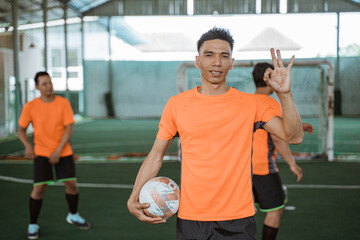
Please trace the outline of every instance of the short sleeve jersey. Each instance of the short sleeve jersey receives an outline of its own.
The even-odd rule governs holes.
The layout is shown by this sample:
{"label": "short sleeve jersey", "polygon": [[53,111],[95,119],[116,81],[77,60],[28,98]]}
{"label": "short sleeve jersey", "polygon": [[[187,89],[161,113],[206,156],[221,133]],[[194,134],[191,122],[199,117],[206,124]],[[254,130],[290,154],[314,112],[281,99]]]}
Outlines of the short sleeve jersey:
{"label": "short sleeve jersey", "polygon": [[252,192],[251,169],[252,140],[254,128],[269,121],[275,114],[267,104],[257,100],[253,94],[243,93],[233,88],[221,95],[211,96],[201,94],[194,88],[170,98],[164,109],[159,125],[157,139],[169,140],[178,132],[181,141],[182,155],[181,186],[181,197],[178,218],[197,221],[223,221],[253,216],[255,212]]}
{"label": "short sleeve jersey", "polygon": [[[31,122],[34,129],[34,149],[35,155],[40,156],[48,157],[55,151],[59,144],[65,131],[65,126],[74,123],[73,111],[69,102],[67,99],[60,96],[55,96],[54,100],[49,103],[44,102],[37,98],[25,104],[22,111],[19,121],[19,125],[25,129]],[[69,143],[67,143],[61,153],[61,157],[72,155],[73,152]]]}
{"label": "short sleeve jersey", "polygon": [[[267,175],[271,173],[279,172],[275,162],[276,156],[276,149],[274,145],[270,134],[263,129],[259,129],[254,133],[253,148],[253,159],[252,157],[253,165],[253,174],[258,175]],[[282,115],[280,104],[274,99],[264,94],[255,94],[255,97],[262,101],[267,102],[270,107],[275,111],[278,116]]]}

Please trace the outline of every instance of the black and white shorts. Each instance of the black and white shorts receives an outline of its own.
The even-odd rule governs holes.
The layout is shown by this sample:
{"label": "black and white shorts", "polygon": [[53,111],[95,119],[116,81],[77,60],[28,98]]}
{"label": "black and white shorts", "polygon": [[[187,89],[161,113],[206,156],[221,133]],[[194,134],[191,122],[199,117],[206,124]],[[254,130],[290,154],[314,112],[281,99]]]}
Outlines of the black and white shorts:
{"label": "black and white shorts", "polygon": [[271,211],[285,207],[285,193],[283,189],[279,173],[272,173],[267,175],[253,175],[253,192],[256,203],[260,211],[266,212]]}
{"label": "black and white shorts", "polygon": [[61,157],[57,164],[53,165],[49,163],[49,158],[41,156],[36,156],[34,160],[34,166],[33,170],[34,178],[34,185],[48,184],[52,184],[55,182],[53,174],[53,166],[55,167],[56,181],[61,182],[67,181],[76,180],[75,173],[75,165],[73,155],[69,155],[71,156]]}

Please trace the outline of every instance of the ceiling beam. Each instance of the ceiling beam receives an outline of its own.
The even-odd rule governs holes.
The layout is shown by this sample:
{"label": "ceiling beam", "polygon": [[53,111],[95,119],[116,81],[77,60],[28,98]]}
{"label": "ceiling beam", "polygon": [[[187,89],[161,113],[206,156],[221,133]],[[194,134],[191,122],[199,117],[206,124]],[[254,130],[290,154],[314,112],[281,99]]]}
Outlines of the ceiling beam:
{"label": "ceiling beam", "polygon": [[[42,8],[35,8],[31,9],[18,11],[19,15],[28,13],[32,13],[40,11],[44,11],[43,10]],[[11,15],[11,13],[9,12],[2,12],[1,14],[0,12],[0,17],[10,17]],[[46,8],[49,10],[59,8],[63,8],[63,7],[59,5],[57,6],[53,6]]]}
{"label": "ceiling beam", "polygon": [[[76,8],[72,5],[70,0],[56,0],[60,3],[62,4],[60,5],[66,4],[69,8],[75,12],[80,16],[82,16],[82,12],[78,9]],[[61,8],[63,8],[62,6]]]}

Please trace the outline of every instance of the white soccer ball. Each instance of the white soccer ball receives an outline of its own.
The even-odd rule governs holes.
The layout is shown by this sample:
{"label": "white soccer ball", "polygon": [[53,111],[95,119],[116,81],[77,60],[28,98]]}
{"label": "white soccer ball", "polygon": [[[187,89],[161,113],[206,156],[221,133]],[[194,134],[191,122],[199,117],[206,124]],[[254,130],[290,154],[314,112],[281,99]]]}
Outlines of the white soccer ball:
{"label": "white soccer ball", "polygon": [[152,179],[145,183],[140,192],[139,199],[139,203],[149,203],[150,207],[144,211],[150,216],[161,216],[167,219],[174,215],[178,210],[179,206],[180,194],[180,190],[177,184],[172,180],[166,177],[156,177]]}

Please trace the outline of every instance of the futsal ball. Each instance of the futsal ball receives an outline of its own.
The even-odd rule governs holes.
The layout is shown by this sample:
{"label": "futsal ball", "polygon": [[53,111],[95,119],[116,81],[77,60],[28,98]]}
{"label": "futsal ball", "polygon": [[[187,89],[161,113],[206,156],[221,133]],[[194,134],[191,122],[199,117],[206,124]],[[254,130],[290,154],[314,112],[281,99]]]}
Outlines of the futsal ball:
{"label": "futsal ball", "polygon": [[178,185],[172,180],[166,177],[156,177],[151,179],[145,183],[140,192],[139,199],[139,203],[149,203],[150,207],[144,211],[148,216],[159,216],[163,217],[167,219],[174,215],[178,211],[179,205],[180,195],[180,191]]}

